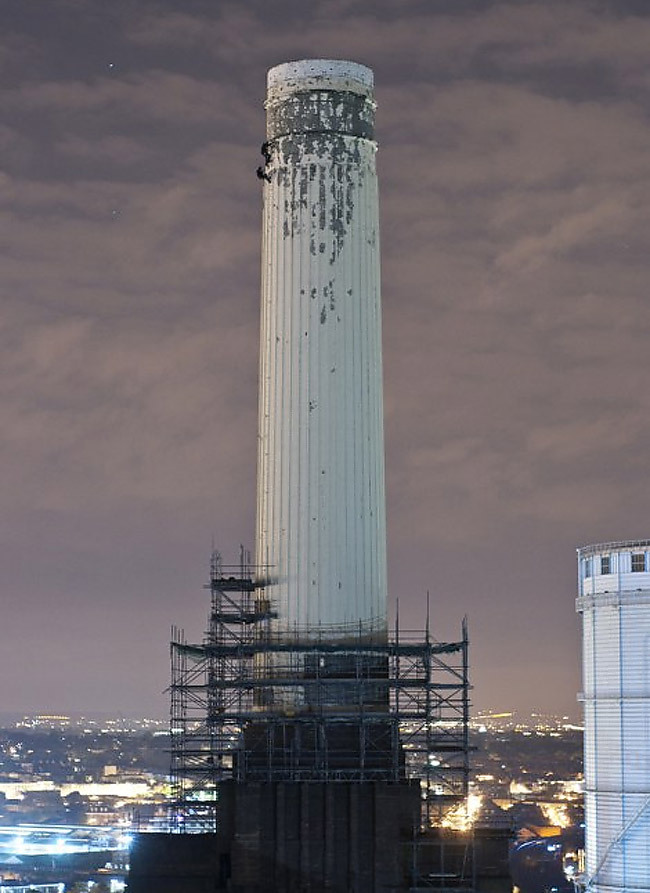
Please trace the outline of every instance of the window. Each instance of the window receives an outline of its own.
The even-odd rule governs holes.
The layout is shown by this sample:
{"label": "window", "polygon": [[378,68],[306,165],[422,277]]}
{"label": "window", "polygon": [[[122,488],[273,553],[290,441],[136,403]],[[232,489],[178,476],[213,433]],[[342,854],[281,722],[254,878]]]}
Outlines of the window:
{"label": "window", "polygon": [[645,553],[633,553],[631,557],[632,561],[632,565],[631,566],[632,572],[645,572]]}
{"label": "window", "polygon": [[591,559],[587,557],[584,561],[584,577],[588,579],[591,575]]}
{"label": "window", "polygon": [[605,575],[611,573],[611,556],[601,556],[601,574]]}

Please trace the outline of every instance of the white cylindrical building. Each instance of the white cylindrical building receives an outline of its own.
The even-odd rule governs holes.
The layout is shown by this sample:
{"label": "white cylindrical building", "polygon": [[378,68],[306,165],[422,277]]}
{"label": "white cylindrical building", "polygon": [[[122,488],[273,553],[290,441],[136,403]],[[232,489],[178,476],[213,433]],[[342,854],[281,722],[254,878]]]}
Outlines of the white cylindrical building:
{"label": "white cylindrical building", "polygon": [[378,212],[374,133],[373,74],[366,66],[344,61],[307,60],[278,65],[268,72],[265,165],[257,172],[263,181],[262,299],[256,558],[275,615],[274,632],[291,640],[366,638],[376,641],[386,634],[386,553]]}
{"label": "white cylindrical building", "polygon": [[595,891],[650,891],[650,540],[605,543],[578,549],[579,577],[578,611],[583,615],[583,689],[585,733],[584,752],[586,845],[586,888]]}

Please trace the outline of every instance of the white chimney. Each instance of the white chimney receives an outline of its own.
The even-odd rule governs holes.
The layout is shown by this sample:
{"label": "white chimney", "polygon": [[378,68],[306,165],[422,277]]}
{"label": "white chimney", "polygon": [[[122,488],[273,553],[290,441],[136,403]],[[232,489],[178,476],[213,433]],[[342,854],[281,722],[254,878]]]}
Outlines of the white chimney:
{"label": "white chimney", "polygon": [[258,172],[263,182],[262,300],[256,560],[267,583],[266,594],[277,614],[272,630],[289,641],[319,638],[336,643],[351,638],[378,642],[385,639],[387,598],[378,202],[375,160],[373,74],[366,66],[344,61],[306,60],[278,65],[268,72],[267,140],[263,148],[265,162]]}

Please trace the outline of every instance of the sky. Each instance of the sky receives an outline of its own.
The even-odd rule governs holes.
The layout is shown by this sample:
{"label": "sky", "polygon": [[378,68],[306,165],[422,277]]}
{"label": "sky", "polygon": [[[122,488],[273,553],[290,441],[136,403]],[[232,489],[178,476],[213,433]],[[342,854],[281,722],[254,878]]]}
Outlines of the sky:
{"label": "sky", "polygon": [[261,190],[255,171],[261,160],[266,69],[280,62],[308,57],[348,58],[375,70],[381,211],[388,541],[391,611],[399,598],[401,625],[421,629],[429,590],[433,635],[453,642],[468,615],[473,709],[557,712],[579,717],[580,631],[575,609],[575,548],[591,542],[650,537],[648,504],[650,203],[650,8],[646,1],[341,0],[224,2],[210,0],[0,0],[0,448],[1,536],[0,711],[107,712],[167,716],[170,626],[184,626],[188,639],[200,642],[207,618],[206,581],[213,542],[230,562],[254,536]]}

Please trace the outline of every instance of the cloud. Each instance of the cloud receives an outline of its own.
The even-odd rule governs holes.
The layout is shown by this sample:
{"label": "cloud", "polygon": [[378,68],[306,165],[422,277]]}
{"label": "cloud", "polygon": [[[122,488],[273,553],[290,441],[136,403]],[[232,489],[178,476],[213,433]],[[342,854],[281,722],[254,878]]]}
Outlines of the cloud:
{"label": "cloud", "polygon": [[612,4],[609,8],[586,2],[529,2],[525,4],[492,2],[470,5],[461,10],[453,3],[432,4],[412,2],[409,9],[389,3],[369,4],[345,0],[341,2],[324,2],[277,11],[276,15],[266,17],[253,5],[246,8],[233,4],[222,4],[211,14],[158,10],[145,12],[128,30],[128,39],[138,45],[203,50],[216,60],[234,66],[243,59],[258,62],[274,54],[277,60],[313,55],[381,61],[380,70],[385,68],[391,79],[402,83],[414,74],[457,76],[478,64],[495,74],[515,71],[531,78],[540,73],[547,87],[554,66],[561,67],[556,86],[560,90],[562,79],[568,80],[567,69],[603,64],[613,76],[628,79],[631,72],[643,71],[650,24],[647,17],[628,13]]}
{"label": "cloud", "polygon": [[226,136],[230,131],[230,126],[234,119],[241,123],[250,118],[245,113],[245,106],[241,103],[236,83],[227,85],[163,70],[150,70],[140,74],[126,75],[120,78],[103,77],[88,81],[44,81],[26,84],[4,92],[3,99],[8,109],[19,109],[23,112],[45,112],[49,114],[64,112],[69,115],[108,114],[112,123],[118,118],[123,126],[134,125],[138,116],[145,115],[147,119],[172,122],[176,125],[204,125],[208,119],[212,127],[222,126]]}
{"label": "cloud", "polygon": [[[122,644],[166,680],[165,628],[204,606],[177,603],[188,578],[199,582],[213,531],[224,550],[252,538],[255,477],[260,191],[254,172],[262,139],[265,67],[303,54],[358,58],[376,68],[383,254],[387,461],[392,589],[406,613],[419,617],[420,593],[431,585],[439,621],[455,626],[464,610],[478,618],[477,652],[484,691],[501,692],[507,675],[496,617],[509,619],[515,649],[530,661],[517,671],[526,680],[545,659],[544,642],[557,641],[570,674],[574,543],[644,533],[648,503],[642,485],[650,439],[647,387],[648,176],[650,150],[641,59],[649,19],[614,6],[577,2],[395,4],[334,0],[305,8],[304,4],[173,4],[112,5],[109,48],[99,32],[105,6],[97,2],[75,6],[76,30],[42,36],[39,21],[25,15],[15,26],[26,55],[11,55],[10,78],[4,81],[0,189],[2,438],[0,464],[6,511],[3,565],[10,602],[49,605],[55,589],[69,619],[81,604],[93,622],[106,622],[105,599],[120,606]],[[148,611],[162,625],[144,646],[141,631]],[[121,61],[116,74],[96,70],[108,51]],[[11,617],[29,634],[28,618],[16,608]],[[92,693],[101,691],[101,661]],[[160,633],[163,656],[152,650]]]}
{"label": "cloud", "polygon": [[[204,154],[165,181],[156,183],[113,180],[42,181],[6,176],[0,185],[0,211],[6,228],[4,242],[4,283],[14,299],[26,292],[25,263],[29,264],[29,297],[46,305],[60,305],[62,309],[112,314],[134,312],[133,295],[138,294],[138,308],[188,305],[187,287],[207,286],[218,275],[222,284],[214,293],[215,300],[232,288],[232,277],[257,262],[259,247],[249,224],[256,212],[239,202],[237,191],[229,197],[228,190],[218,189],[213,173],[206,166]],[[233,181],[254,181],[253,172],[242,164],[233,173]]]}
{"label": "cloud", "polygon": [[496,258],[495,264],[497,268],[521,270],[533,272],[553,260],[557,254],[563,254],[592,243],[603,234],[624,236],[630,220],[630,209],[618,198],[608,199],[585,211],[565,216],[552,225],[543,235],[525,237],[517,241],[512,247]]}
{"label": "cloud", "polygon": [[[624,76],[645,67],[647,56],[646,48],[650,37],[650,22],[645,15],[623,14],[613,5],[607,10],[588,4],[576,4],[571,8],[561,4],[565,15],[557,17],[558,7],[550,4],[545,12],[550,20],[546,32],[516,47],[510,61],[520,65],[544,65],[561,63],[573,67],[579,64],[598,63],[607,65]],[[538,14],[543,12],[538,7]]]}
{"label": "cloud", "polygon": [[128,166],[140,163],[152,157],[152,148],[135,139],[124,136],[109,136],[102,138],[89,139],[67,133],[62,140],[55,146],[56,151],[75,159],[89,159],[103,161],[108,161],[121,166]]}
{"label": "cloud", "polygon": [[[254,348],[254,334],[238,325],[231,326],[214,311],[207,318],[165,329],[155,324],[99,323],[84,317],[25,327],[21,338],[15,339],[17,325],[10,327],[11,337],[5,339],[2,367],[5,436],[1,449],[6,511],[37,510],[69,512],[91,500],[107,507],[129,501],[188,503],[202,499],[203,477],[215,463],[236,467],[242,450],[236,431],[243,417],[252,428],[254,387],[248,400],[237,399],[224,383],[213,382],[213,332],[219,328],[225,336],[218,355],[233,371],[241,367],[241,357]],[[219,432],[218,418],[231,419],[231,429]],[[37,479],[28,471],[38,464],[43,472]],[[251,379],[250,371],[241,370],[242,379]],[[234,477],[222,481],[231,488]],[[253,449],[244,450],[254,462]]]}

